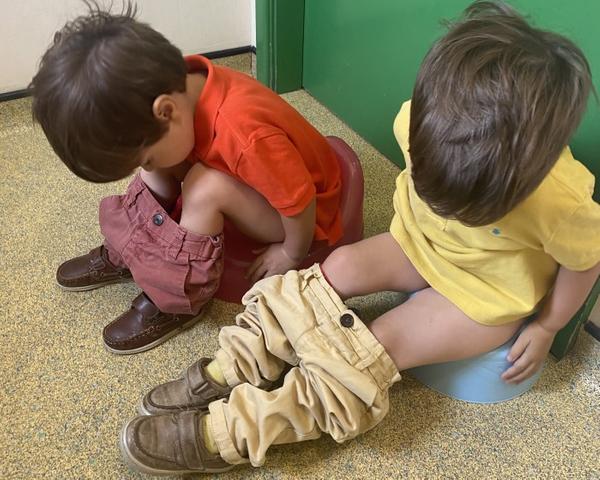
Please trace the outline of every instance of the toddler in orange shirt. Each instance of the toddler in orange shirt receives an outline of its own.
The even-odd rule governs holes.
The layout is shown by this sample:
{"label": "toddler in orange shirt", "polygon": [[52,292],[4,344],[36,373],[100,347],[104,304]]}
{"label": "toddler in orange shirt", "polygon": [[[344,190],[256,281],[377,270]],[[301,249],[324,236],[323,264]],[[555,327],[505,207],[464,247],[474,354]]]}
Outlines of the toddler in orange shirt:
{"label": "toddler in orange shirt", "polygon": [[[57,272],[58,285],[68,290],[89,290],[113,283],[134,280],[143,290],[130,309],[104,328],[103,339],[109,351],[121,354],[141,352],[155,346],[199,320],[202,307],[215,294],[223,268],[223,229],[226,219],[251,238],[269,245],[249,268],[248,275],[253,281],[297,267],[306,256],[313,239],[333,245],[342,235],[340,208],[341,179],[337,157],[324,137],[279,96],[247,75],[214,64],[200,55],[186,57],[161,34],[135,19],[135,9],[129,4],[121,14],[113,15],[93,5],[87,14],[66,24],[55,36],[32,83],[34,114],[58,157],[78,176],[91,182],[108,182],[124,178],[141,167],[124,195],[105,198],[100,204],[100,226],[105,242],[87,254],[62,263]],[[172,212],[181,197],[180,219]]]}

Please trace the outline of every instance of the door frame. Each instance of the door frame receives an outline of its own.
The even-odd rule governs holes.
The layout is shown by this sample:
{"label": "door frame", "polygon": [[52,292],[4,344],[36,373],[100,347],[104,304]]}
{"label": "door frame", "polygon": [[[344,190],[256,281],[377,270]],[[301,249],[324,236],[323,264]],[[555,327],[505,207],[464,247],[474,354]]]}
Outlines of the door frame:
{"label": "door frame", "polygon": [[283,93],[300,89],[302,85],[304,28],[304,0],[256,0],[256,53],[257,79],[278,93]]}

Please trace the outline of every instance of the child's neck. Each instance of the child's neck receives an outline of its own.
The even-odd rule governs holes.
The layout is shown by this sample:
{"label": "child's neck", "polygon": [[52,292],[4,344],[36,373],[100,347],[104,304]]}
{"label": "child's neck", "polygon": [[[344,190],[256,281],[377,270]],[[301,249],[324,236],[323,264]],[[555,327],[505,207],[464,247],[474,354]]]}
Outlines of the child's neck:
{"label": "child's neck", "polygon": [[191,106],[195,107],[206,82],[206,76],[205,72],[197,72],[193,73],[188,73],[186,77],[186,95],[187,101]]}

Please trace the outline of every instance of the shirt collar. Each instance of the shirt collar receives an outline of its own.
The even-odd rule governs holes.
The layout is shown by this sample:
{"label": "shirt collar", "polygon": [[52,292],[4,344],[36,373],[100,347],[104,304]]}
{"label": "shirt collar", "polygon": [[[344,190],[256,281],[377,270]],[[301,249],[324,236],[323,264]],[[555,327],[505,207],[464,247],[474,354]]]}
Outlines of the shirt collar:
{"label": "shirt collar", "polygon": [[184,57],[189,73],[204,71],[206,72],[206,80],[197,102],[194,115],[194,121],[195,139],[194,154],[200,159],[205,158],[213,141],[215,125],[219,109],[224,100],[226,87],[224,79],[222,78],[218,69],[205,57],[198,55],[192,55]]}

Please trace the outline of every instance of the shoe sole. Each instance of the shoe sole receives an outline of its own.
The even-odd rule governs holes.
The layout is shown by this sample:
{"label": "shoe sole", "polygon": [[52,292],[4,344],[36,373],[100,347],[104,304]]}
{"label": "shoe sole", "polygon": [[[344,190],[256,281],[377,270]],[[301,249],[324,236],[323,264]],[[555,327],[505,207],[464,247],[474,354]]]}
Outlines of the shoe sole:
{"label": "shoe sole", "polygon": [[81,291],[88,291],[103,287],[108,285],[122,283],[130,283],[134,281],[132,277],[128,278],[122,278],[106,281],[106,282],[89,285],[75,287],[71,287],[63,285],[56,281],[56,284],[62,289],[66,291],[80,292]]}
{"label": "shoe sole", "polygon": [[133,456],[125,440],[127,428],[136,419],[132,419],[122,429],[119,439],[119,444],[124,462],[131,468],[142,473],[158,476],[170,476],[207,473],[221,473],[226,472],[234,468],[236,465],[232,465],[228,468],[213,469],[209,468],[201,471],[197,470],[170,470],[156,469],[148,466],[142,463]]}
{"label": "shoe sole", "polygon": [[105,349],[114,354],[121,355],[127,355],[139,353],[152,349],[168,340],[172,337],[191,327],[202,319],[205,313],[205,308],[198,315],[187,322],[154,341],[144,346],[128,350],[120,350],[112,348],[104,342]]}
{"label": "shoe sole", "polygon": [[147,410],[146,409],[143,403],[143,399],[141,400],[140,401],[138,407],[138,413],[143,416],[149,416],[154,414]]}

